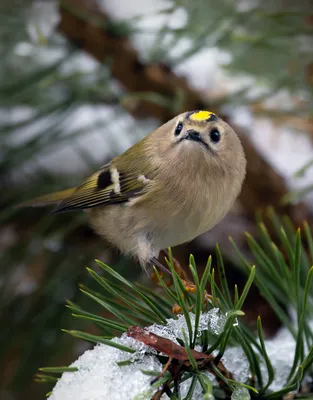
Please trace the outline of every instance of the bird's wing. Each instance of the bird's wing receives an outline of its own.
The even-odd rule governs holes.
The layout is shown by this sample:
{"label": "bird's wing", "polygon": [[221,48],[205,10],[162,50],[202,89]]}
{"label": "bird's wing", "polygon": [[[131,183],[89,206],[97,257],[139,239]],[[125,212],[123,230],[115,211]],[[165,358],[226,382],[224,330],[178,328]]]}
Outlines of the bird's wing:
{"label": "bird's wing", "polygon": [[33,207],[40,207],[59,203],[70,196],[75,192],[76,188],[71,188],[62,191],[46,194],[18,204],[15,206],[16,208]]}
{"label": "bird's wing", "polygon": [[143,176],[131,171],[128,167],[126,172],[117,169],[111,162],[103,167],[84,182],[68,197],[62,200],[54,211],[57,212],[80,209],[86,209],[101,205],[108,205],[126,202],[131,199],[144,193],[150,180]]}

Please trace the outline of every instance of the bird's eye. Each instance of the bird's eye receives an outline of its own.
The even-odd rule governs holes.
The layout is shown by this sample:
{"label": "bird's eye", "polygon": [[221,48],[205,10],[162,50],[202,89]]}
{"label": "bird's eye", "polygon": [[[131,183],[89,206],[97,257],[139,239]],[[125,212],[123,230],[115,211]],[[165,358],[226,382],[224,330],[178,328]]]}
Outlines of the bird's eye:
{"label": "bird's eye", "polygon": [[220,132],[216,129],[212,129],[212,131],[210,133],[210,138],[213,143],[218,143],[220,140],[221,136]]}
{"label": "bird's eye", "polygon": [[176,127],[175,132],[175,136],[178,136],[181,132],[183,128],[183,126],[182,122],[179,122]]}

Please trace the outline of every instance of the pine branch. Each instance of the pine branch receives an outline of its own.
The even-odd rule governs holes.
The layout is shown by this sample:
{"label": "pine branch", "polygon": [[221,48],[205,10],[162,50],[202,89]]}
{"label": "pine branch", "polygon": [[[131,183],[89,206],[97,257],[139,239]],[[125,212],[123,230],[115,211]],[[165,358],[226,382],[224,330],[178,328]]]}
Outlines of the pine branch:
{"label": "pine branch", "polygon": [[[67,331],[73,336],[108,346],[128,355],[128,358],[118,362],[118,366],[132,365],[135,370],[142,367],[135,360],[153,356],[161,363],[161,371],[143,371],[153,378],[146,387],[151,389],[150,397],[159,400],[164,393],[171,398],[181,399],[180,387],[185,379],[189,382],[188,391],[190,400],[197,381],[203,396],[213,396],[214,390],[222,390],[225,399],[247,399],[251,397],[261,400],[282,400],[292,392],[299,393],[305,381],[312,378],[313,358],[313,338],[312,331],[313,299],[311,288],[313,270],[308,259],[313,257],[312,233],[304,223],[304,236],[310,247],[307,251],[299,229],[295,229],[281,220],[272,210],[268,212],[279,237],[274,245],[266,227],[261,222],[262,240],[259,244],[252,236],[247,235],[247,241],[255,258],[255,267],[248,262],[233,243],[240,259],[238,266],[247,274],[247,281],[241,293],[235,290],[235,297],[231,297],[220,251],[216,248],[218,274],[222,280],[218,286],[215,280],[215,271],[211,267],[211,257],[200,280],[194,258],[190,256],[190,268],[194,281],[195,291],[188,291],[185,284],[176,271],[170,251],[168,264],[173,276],[172,287],[167,287],[160,275],[156,272],[163,291],[156,292],[129,282],[110,267],[98,261],[98,264],[105,274],[100,276],[92,270],[88,271],[105,292],[118,294],[120,289],[124,296],[117,301],[106,301],[107,293],[101,294],[87,289],[83,292],[122,322],[101,318],[73,305],[69,307],[76,317],[81,317],[103,325],[106,331],[111,326],[113,330],[124,332],[120,338],[93,335],[78,331]],[[286,339],[279,339],[274,350],[272,341],[264,339],[260,316],[257,325],[257,337],[241,322],[242,308],[253,282],[257,285],[283,324]],[[180,314],[169,320],[167,315],[173,301],[180,305]],[[282,352],[287,361],[291,357],[284,348],[293,342],[293,361],[288,365],[278,353]],[[240,363],[247,364],[249,375],[239,373]],[[295,317],[291,318],[286,310],[281,307],[282,303],[289,309],[294,310]],[[40,372],[38,378],[42,383],[46,379]],[[138,311],[129,319],[129,314],[132,309]],[[53,368],[52,373],[66,371]],[[56,378],[47,376],[47,382]],[[209,287],[211,297],[206,296]],[[168,306],[164,308],[164,299]],[[141,322],[134,324],[136,319]],[[136,342],[129,342],[130,338]],[[45,369],[41,372],[50,372]]]}

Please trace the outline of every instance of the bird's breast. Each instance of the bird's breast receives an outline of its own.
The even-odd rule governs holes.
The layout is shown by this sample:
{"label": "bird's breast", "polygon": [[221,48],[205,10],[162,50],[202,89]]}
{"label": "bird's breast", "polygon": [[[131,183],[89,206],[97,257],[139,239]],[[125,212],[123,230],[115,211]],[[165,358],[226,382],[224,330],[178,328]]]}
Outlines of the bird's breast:
{"label": "bird's breast", "polygon": [[188,182],[188,186],[177,185],[171,189],[171,193],[168,192],[169,188],[163,191],[162,195],[162,208],[155,213],[156,217],[154,223],[159,226],[154,230],[161,233],[156,239],[159,240],[158,247],[163,248],[169,246],[173,246],[190,241],[196,237],[212,228],[225,215],[233,201],[227,194],[224,185],[217,185],[213,186],[211,182],[206,180],[199,182],[195,179]]}

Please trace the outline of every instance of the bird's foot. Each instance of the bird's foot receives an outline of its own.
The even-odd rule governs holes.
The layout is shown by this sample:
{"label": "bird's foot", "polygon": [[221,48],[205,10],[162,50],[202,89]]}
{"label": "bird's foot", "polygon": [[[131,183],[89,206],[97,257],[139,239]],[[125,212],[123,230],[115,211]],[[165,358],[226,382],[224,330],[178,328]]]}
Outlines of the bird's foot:
{"label": "bird's foot", "polygon": [[[197,289],[195,284],[189,280],[185,271],[181,266],[178,260],[173,257],[173,265],[175,270],[181,279],[185,289],[187,293],[196,293]],[[172,272],[166,267],[154,256],[150,261],[151,265],[155,266],[159,271],[163,279],[164,273],[168,278],[172,278]],[[171,311],[175,314],[182,314],[182,309],[178,304],[174,304]],[[212,296],[205,291],[203,301],[206,303],[212,301]],[[158,277],[153,273],[151,278],[154,282],[158,283]],[[173,283],[173,279],[165,280],[165,283],[170,287]],[[169,258],[168,250],[163,250],[167,258]]]}
{"label": "bird's foot", "polygon": [[152,257],[150,261],[151,265],[156,267],[160,272],[164,273],[168,276],[172,277],[172,272],[159,261],[156,257]]}
{"label": "bird's foot", "polygon": [[[184,285],[185,290],[190,293],[194,293],[196,292],[196,288],[194,284],[190,281],[188,279],[187,275],[185,271],[180,264],[178,260],[174,257],[172,257],[173,263],[174,268],[178,275],[181,279]],[[161,274],[165,273],[167,276],[172,277],[172,274],[170,270],[166,267],[155,257],[154,256],[151,260],[151,264],[155,266],[161,273]],[[169,259],[169,254],[167,250],[162,250],[166,257]],[[153,273],[152,277],[153,281],[157,280],[157,278]],[[173,284],[172,279],[169,283],[169,286]]]}
{"label": "bird's foot", "polygon": [[[156,267],[159,271],[159,273],[160,271],[162,278],[164,274],[172,278],[172,272],[155,257],[152,257],[150,261],[151,265]],[[178,260],[174,257],[172,257],[173,263],[174,268],[178,275],[182,280],[186,285],[188,280],[186,272],[184,270],[181,266]],[[162,250],[162,251],[167,259],[169,259],[169,254],[167,250]],[[153,280],[157,280],[157,278],[154,273],[153,275],[152,273],[152,278]],[[170,285],[172,284],[172,280],[171,279]]]}
{"label": "bird's foot", "polygon": [[[172,256],[173,264],[174,268],[178,275],[183,281],[187,281],[188,280],[187,275],[185,271],[182,267],[180,263],[176,258]],[[165,258],[166,256],[168,260],[170,257],[168,250],[162,250],[162,251],[165,255]]]}

